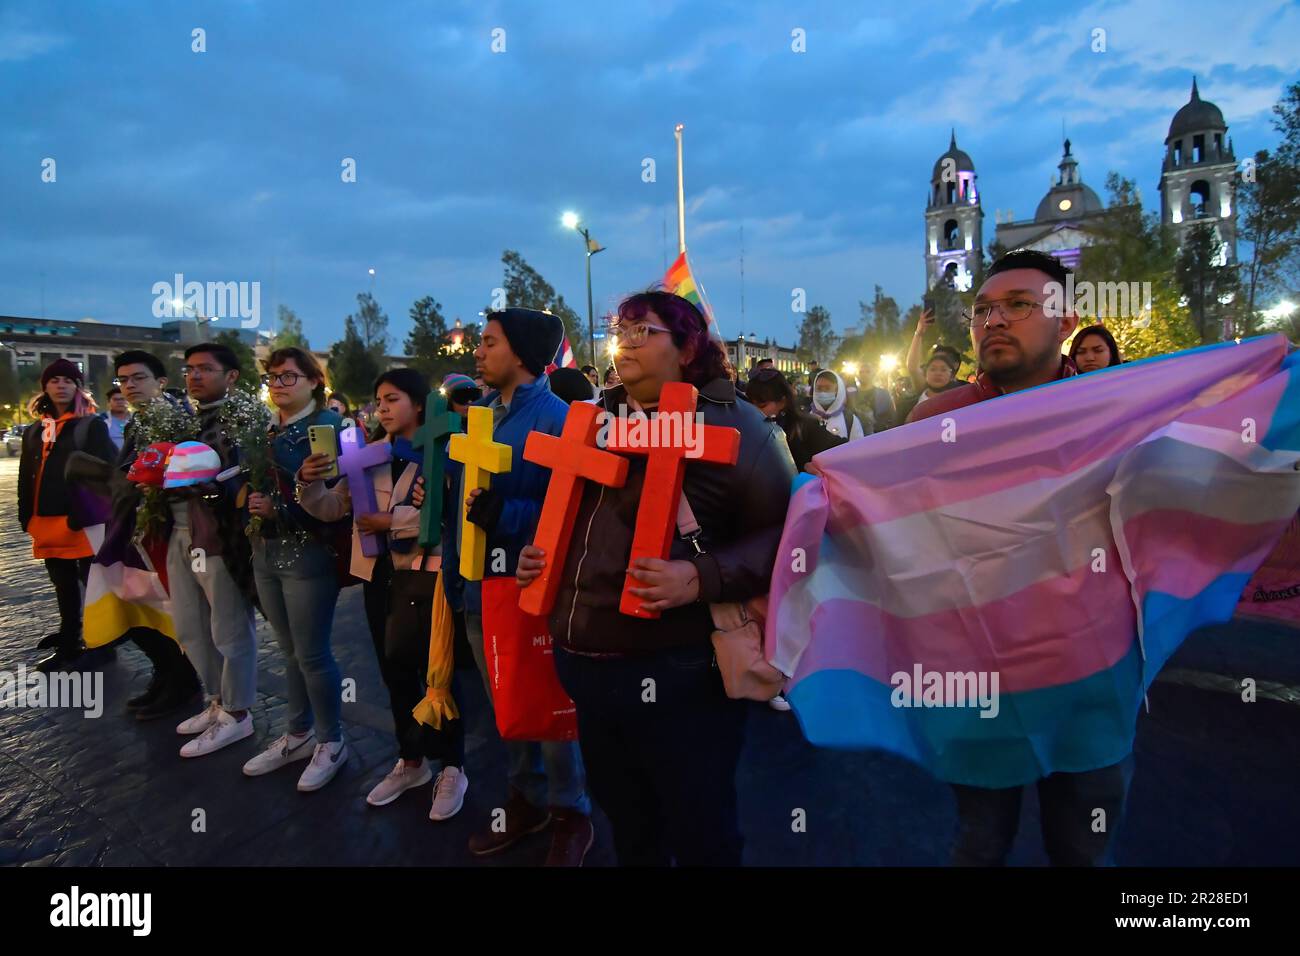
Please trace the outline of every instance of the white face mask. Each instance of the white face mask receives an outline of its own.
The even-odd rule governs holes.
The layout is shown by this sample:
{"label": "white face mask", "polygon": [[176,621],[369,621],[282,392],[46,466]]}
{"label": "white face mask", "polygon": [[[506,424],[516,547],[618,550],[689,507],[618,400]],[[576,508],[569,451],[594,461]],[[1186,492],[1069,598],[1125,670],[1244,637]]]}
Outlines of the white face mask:
{"label": "white face mask", "polygon": [[815,394],[815,399],[819,405],[825,408],[829,408],[835,401],[837,393],[834,391],[817,391]]}

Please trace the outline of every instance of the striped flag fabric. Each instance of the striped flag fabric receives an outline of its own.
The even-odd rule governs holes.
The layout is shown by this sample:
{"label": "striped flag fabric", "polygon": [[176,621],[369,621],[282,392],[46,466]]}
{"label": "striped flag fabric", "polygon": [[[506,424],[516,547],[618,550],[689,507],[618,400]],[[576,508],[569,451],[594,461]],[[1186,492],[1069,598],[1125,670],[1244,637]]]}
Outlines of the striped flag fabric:
{"label": "striped flag fabric", "polygon": [[774,574],[765,638],[766,657],[788,677],[787,696],[810,743],[841,749],[883,749],[905,756],[947,782],[986,787],[1022,785],[1054,772],[1080,772],[1114,764],[1131,752],[1139,706],[1157,673],[1191,629],[1230,618],[1244,587],[1300,507],[1300,358],[1279,334],[1200,348],[1114,367],[972,405],[834,448],[813,459],[820,474],[799,476]]}
{"label": "striped flag fabric", "polygon": [[566,336],[563,340],[557,352],[554,362],[556,367],[571,368],[577,368],[578,366],[572,349],[569,341]]}
{"label": "striped flag fabric", "polygon": [[134,627],[152,628],[174,639],[178,637],[174,626],[165,576],[166,542],[151,542],[151,547],[145,548],[133,540],[135,512],[130,512],[127,520],[114,520],[105,525],[94,526],[92,540],[97,552],[91,563],[86,586],[83,621],[83,641],[87,647],[94,648],[112,643]]}
{"label": "striped flag fabric", "polygon": [[548,376],[558,368],[565,367],[577,368],[578,364],[566,335],[559,347],[551,363],[546,366],[544,371]]}
{"label": "striped flag fabric", "polygon": [[710,337],[721,343],[722,339],[716,320],[702,288],[696,280],[690,266],[687,253],[683,250],[666,272],[662,284],[667,291],[686,299],[700,309],[707,321]]}

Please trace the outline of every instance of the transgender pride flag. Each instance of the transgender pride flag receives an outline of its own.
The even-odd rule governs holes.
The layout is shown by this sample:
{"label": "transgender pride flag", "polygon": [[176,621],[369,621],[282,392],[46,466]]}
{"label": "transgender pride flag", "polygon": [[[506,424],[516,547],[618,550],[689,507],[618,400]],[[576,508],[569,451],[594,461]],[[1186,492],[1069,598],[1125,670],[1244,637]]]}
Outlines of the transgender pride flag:
{"label": "transgender pride flag", "polygon": [[[805,476],[792,500],[774,576],[766,635],[767,658],[790,678],[787,695],[810,742],[831,747],[887,749],[916,761],[945,781],[988,787],[1016,786],[1056,771],[1078,772],[1114,764],[1129,754],[1144,692],[1189,630],[1230,617],[1244,586],[1300,507],[1300,359],[1276,334],[1131,363],[970,406],[844,445],[816,457],[821,477]],[[975,706],[924,706],[919,690],[900,707],[895,674],[998,675],[997,716],[983,717]]]}

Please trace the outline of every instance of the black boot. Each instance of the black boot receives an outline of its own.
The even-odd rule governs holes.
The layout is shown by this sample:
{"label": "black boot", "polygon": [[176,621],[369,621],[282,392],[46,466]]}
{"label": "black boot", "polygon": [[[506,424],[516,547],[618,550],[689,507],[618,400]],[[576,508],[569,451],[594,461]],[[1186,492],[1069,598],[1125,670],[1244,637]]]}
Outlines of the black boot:
{"label": "black boot", "polygon": [[180,655],[179,663],[169,668],[162,680],[162,688],[153,700],[135,711],[136,719],[143,721],[153,720],[174,713],[183,707],[193,708],[201,699],[201,683],[188,660]]}
{"label": "black boot", "polygon": [[145,691],[129,699],[126,704],[128,711],[134,711],[150,704],[164,691],[172,664],[172,658],[168,652],[170,647],[175,648],[175,642],[152,628],[137,627],[128,631],[126,637],[142,651],[152,665],[152,674]]}
{"label": "black boot", "polygon": [[37,662],[33,669],[43,673],[48,673],[71,668],[75,665],[79,665],[82,654],[82,647],[66,644],[59,644],[53,653]]}
{"label": "black boot", "polygon": [[90,649],[82,648],[82,652],[78,661],[78,666],[82,669],[91,669],[106,666],[116,661],[116,646],[107,645]]}
{"label": "black boot", "polygon": [[155,667],[146,688],[142,693],[128,699],[126,705],[128,711],[138,710],[152,703],[163,691],[166,685],[166,681],[159,669]]}

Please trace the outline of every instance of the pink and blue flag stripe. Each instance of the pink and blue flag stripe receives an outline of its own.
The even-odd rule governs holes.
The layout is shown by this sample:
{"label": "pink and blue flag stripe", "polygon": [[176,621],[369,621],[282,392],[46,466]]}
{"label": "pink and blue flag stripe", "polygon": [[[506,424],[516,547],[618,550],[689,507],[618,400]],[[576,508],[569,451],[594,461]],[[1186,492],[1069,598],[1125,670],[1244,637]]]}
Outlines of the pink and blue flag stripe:
{"label": "pink and blue flag stripe", "polygon": [[[889,750],[914,760],[945,781],[988,787],[1014,786],[1057,771],[1078,772],[1114,764],[1131,752],[1139,706],[1156,674],[1191,629],[1230,618],[1244,586],[1300,507],[1300,356],[1276,335],[1211,346],[1110,368],[956,410],[838,447],[815,458],[819,476],[801,475],[790,509],[774,576],[766,637],[766,657],[788,677],[788,697],[810,742],[831,747]],[[997,707],[921,706],[919,694],[902,707],[894,685],[917,673],[997,680]]]}

